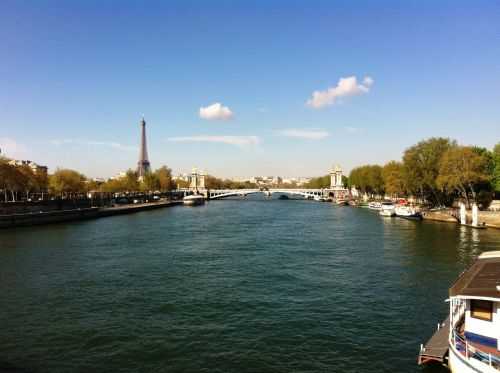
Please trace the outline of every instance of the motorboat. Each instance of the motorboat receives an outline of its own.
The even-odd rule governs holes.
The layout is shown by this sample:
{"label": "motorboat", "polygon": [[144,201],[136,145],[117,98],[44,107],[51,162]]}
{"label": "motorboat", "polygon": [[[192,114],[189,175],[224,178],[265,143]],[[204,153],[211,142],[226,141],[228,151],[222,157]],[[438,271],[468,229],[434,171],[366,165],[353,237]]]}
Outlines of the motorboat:
{"label": "motorboat", "polygon": [[380,210],[382,208],[382,204],[381,202],[377,202],[373,201],[375,202],[369,202],[368,204],[368,208],[374,210]]}
{"label": "motorboat", "polygon": [[500,369],[500,319],[498,315],[500,311],[500,251],[489,251],[481,254],[468,270],[463,272],[453,284],[449,290],[449,296],[446,301],[449,305],[449,314],[445,321],[439,324],[434,334],[425,345],[421,345],[418,360],[418,364],[440,363],[448,366],[452,373],[498,373]]}
{"label": "motorboat", "polygon": [[395,207],[392,202],[383,202],[380,211],[379,209],[379,213],[381,216],[390,217],[396,216]]}
{"label": "motorboat", "polygon": [[395,212],[396,216],[407,219],[414,220],[422,220],[422,214],[414,207],[405,205],[395,206]]}
{"label": "motorboat", "polygon": [[192,206],[201,205],[205,203],[205,197],[202,195],[190,195],[183,198],[183,204],[188,206]]}

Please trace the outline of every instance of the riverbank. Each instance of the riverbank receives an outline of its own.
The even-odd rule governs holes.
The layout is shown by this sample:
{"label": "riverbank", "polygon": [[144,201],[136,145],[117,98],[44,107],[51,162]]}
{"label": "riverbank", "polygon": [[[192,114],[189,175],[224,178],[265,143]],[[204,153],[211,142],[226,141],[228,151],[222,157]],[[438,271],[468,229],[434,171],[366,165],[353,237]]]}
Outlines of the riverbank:
{"label": "riverbank", "polygon": [[[445,222],[460,224],[456,217],[452,215],[453,210],[449,209],[442,209],[444,210],[430,211],[425,211],[422,213],[424,220],[429,220]],[[478,217],[479,225],[483,225],[490,228],[500,229],[500,212],[494,211],[479,211]],[[468,223],[472,221],[472,213],[468,210],[466,214]]]}
{"label": "riverbank", "polygon": [[57,211],[35,212],[16,214],[0,215],[0,228],[11,228],[50,224],[63,222],[80,221],[99,218],[133,213],[155,209],[174,206],[182,204],[182,201],[161,201],[148,203],[107,207],[95,207],[65,210]]}

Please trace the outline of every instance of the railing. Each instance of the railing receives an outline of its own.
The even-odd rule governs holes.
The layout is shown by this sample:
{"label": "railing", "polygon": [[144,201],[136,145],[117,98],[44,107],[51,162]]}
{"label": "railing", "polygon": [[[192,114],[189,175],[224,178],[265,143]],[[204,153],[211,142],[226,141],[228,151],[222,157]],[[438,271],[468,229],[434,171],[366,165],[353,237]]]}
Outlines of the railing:
{"label": "railing", "polygon": [[451,328],[456,328],[457,324],[464,315],[465,315],[466,303],[464,300],[460,299],[452,298],[451,301],[451,318],[450,322]]}
{"label": "railing", "polygon": [[498,370],[500,370],[500,359],[499,357],[488,352],[484,351],[477,347],[470,344],[467,339],[459,335],[456,330],[452,330],[452,342],[456,350],[463,354],[467,360],[472,359],[478,360],[480,362]]}

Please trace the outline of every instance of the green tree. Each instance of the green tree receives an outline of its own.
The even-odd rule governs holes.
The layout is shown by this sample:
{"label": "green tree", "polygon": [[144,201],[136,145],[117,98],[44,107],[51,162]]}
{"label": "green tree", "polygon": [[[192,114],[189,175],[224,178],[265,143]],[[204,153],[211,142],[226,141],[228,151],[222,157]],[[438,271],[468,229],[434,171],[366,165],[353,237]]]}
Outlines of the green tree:
{"label": "green tree", "polygon": [[462,146],[454,146],[444,153],[440,162],[439,174],[437,178],[437,185],[445,190],[458,192],[461,195],[469,202],[469,193],[476,202],[478,189],[476,185],[489,182],[491,178],[489,161],[487,156],[477,151],[472,147]]}
{"label": "green tree", "polygon": [[156,191],[160,189],[160,181],[157,173],[149,172],[144,175],[144,176],[141,183],[141,189],[144,191],[152,192]]}
{"label": "green tree", "polygon": [[311,189],[322,189],[329,188],[330,186],[330,175],[324,175],[326,176],[322,176],[313,178],[303,186],[306,188]]}
{"label": "green tree", "polygon": [[494,191],[497,195],[497,197],[500,193],[500,142],[498,143],[497,143],[493,149],[492,154],[493,163],[492,178],[492,186]]}
{"label": "green tree", "polygon": [[71,196],[75,194],[84,193],[86,190],[85,182],[85,178],[83,175],[76,171],[68,169],[57,169],[54,174],[49,176],[49,188],[52,193],[57,194],[62,196],[67,195]]}
{"label": "green tree", "polygon": [[365,165],[363,166],[357,167],[351,170],[349,177],[350,184],[355,187],[363,193],[380,195],[384,194],[384,180],[382,174],[382,167],[378,165]]}
{"label": "green tree", "polygon": [[456,146],[456,142],[446,138],[432,138],[424,140],[409,148],[404,152],[403,159],[405,185],[406,185],[409,193],[426,199],[432,203],[442,204],[446,198],[438,186],[436,182],[439,172],[441,159],[444,153],[450,149]]}

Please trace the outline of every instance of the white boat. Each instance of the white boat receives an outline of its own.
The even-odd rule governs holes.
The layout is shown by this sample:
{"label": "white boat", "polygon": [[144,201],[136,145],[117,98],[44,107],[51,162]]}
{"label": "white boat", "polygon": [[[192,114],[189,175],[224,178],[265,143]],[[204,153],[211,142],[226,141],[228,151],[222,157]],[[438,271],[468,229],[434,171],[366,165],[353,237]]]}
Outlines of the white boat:
{"label": "white boat", "polygon": [[186,205],[190,206],[201,205],[205,203],[205,197],[202,195],[190,195],[183,198],[183,204]]}
{"label": "white boat", "polygon": [[419,364],[424,364],[432,362],[447,364],[452,373],[500,373],[500,251],[492,251],[481,254],[473,265],[467,270],[462,273],[449,290],[449,314],[445,322],[438,325],[438,329],[429,341],[421,347],[418,360]]}
{"label": "white boat", "polygon": [[369,202],[368,204],[368,208],[371,209],[376,210],[380,210],[382,207],[382,203],[378,202]]}
{"label": "white boat", "polygon": [[406,219],[417,220],[421,220],[422,216],[420,212],[414,207],[403,205],[399,206],[395,206],[395,212],[396,216],[401,217]]}
{"label": "white boat", "polygon": [[380,211],[379,209],[379,213],[381,216],[392,217],[396,215],[395,210],[395,206],[391,203],[393,202],[383,202]]}

